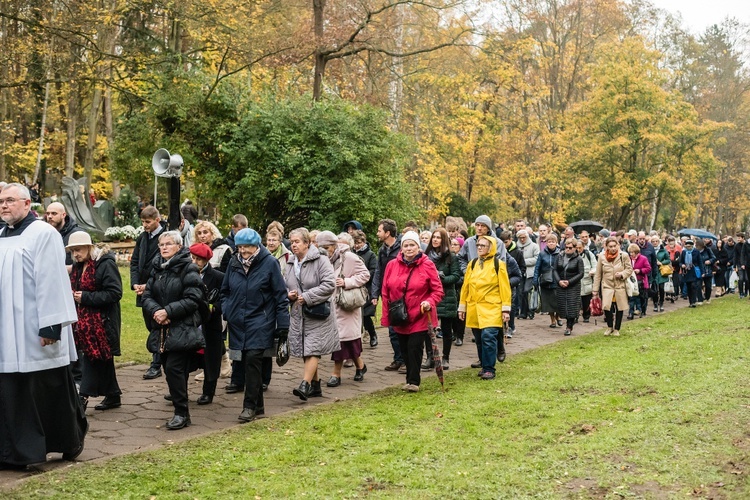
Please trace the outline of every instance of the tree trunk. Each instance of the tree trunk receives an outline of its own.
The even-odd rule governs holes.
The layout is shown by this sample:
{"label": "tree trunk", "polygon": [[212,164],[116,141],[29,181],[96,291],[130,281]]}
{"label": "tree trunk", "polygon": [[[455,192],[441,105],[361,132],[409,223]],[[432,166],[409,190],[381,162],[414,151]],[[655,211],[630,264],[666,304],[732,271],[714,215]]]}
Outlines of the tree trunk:
{"label": "tree trunk", "polygon": [[323,53],[324,49],[323,45],[324,23],[324,18],[325,0],[313,0],[314,30],[316,46],[314,61],[315,59],[313,90],[313,100],[317,102],[322,98],[322,87],[327,59]]}
{"label": "tree trunk", "polygon": [[[113,113],[112,104],[113,104],[111,87],[107,87],[104,97],[104,107],[105,131],[108,148],[108,153],[107,157],[109,170],[111,178],[113,194],[113,199],[117,199],[120,194],[120,185],[119,180],[115,177],[113,167],[113,157],[112,153],[114,149],[113,122]],[[110,66],[109,76],[112,77],[112,69]]]}
{"label": "tree trunk", "polygon": [[44,146],[44,142],[46,127],[47,112],[48,108],[50,83],[48,81],[45,86],[45,91],[43,105],[39,138],[38,152],[36,162],[34,173],[31,184],[38,182],[40,173]]}
{"label": "tree trunk", "polygon": [[101,90],[98,86],[94,88],[92,102],[88,117],[88,136],[84,162],[84,172],[86,192],[90,192],[94,165],[94,156],[96,148],[96,144],[98,133],[99,111],[101,103]]}
{"label": "tree trunk", "polygon": [[76,145],[76,139],[79,99],[80,95],[77,89],[77,83],[71,82],[68,99],[66,139],[65,176],[73,178],[74,174]]}

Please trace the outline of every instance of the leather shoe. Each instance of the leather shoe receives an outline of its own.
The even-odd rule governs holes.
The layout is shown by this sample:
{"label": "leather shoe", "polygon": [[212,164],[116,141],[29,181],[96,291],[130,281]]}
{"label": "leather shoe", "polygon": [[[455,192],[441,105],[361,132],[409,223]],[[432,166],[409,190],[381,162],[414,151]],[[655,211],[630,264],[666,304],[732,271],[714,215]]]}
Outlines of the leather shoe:
{"label": "leather shoe", "polygon": [[212,403],[213,397],[214,396],[203,394],[197,399],[197,404],[200,405],[206,405]]}
{"label": "leather shoe", "polygon": [[234,384],[228,384],[225,388],[227,394],[231,394],[236,393],[243,391],[244,391],[244,387]]}
{"label": "leather shoe", "polygon": [[[311,391],[309,395],[308,394],[308,398],[313,397],[323,397],[321,386],[321,382],[319,378],[318,380],[313,380],[310,385],[311,389]],[[256,408],[256,413],[258,413],[258,411]]]}
{"label": "leather shoe", "polygon": [[434,368],[434,362],[431,358],[429,361],[425,361],[420,367],[421,371],[429,371]]}
{"label": "leather shoe", "polygon": [[501,363],[505,361],[506,357],[506,353],[504,349],[503,351],[497,353],[497,361]]}
{"label": "leather shoe", "polygon": [[367,368],[364,364],[362,369],[357,369],[354,377],[354,381],[358,381],[359,382],[363,381],[365,373],[367,372]]}
{"label": "leather shoe", "polygon": [[167,423],[165,427],[169,430],[178,430],[190,425],[191,421],[189,416],[174,415]]}
{"label": "leather shoe", "polygon": [[163,396],[166,401],[170,401],[170,403],[173,399],[171,395],[172,394],[166,394]]}
{"label": "leather shoe", "polygon": [[257,418],[258,414],[257,413],[254,409],[246,408],[245,407],[238,417],[238,420],[245,422],[249,422]]}
{"label": "leather shoe", "polygon": [[377,346],[378,344],[378,339],[377,335],[373,334],[371,334],[370,337],[370,347],[373,348]]}
{"label": "leather shoe", "polygon": [[311,384],[304,380],[300,383],[299,387],[293,390],[293,394],[298,397],[303,401],[307,401],[307,400],[311,393]]}
{"label": "leather shoe", "polygon": [[336,387],[340,386],[341,382],[341,381],[340,377],[333,376],[332,375],[327,383],[328,388],[329,387]]}
{"label": "leather shoe", "polygon": [[482,368],[481,360],[471,364],[471,368]]}
{"label": "leather shoe", "polygon": [[151,380],[162,376],[162,372],[161,369],[153,368],[155,367],[151,367],[143,374],[143,379],[147,380]]}
{"label": "leather shoe", "polygon": [[119,395],[114,396],[106,396],[103,401],[99,404],[95,406],[95,410],[99,410],[102,411],[120,407],[121,405],[121,399]]}
{"label": "leather shoe", "polygon": [[392,362],[392,363],[385,367],[386,372],[387,371],[398,371],[402,364],[402,363],[395,361]]}

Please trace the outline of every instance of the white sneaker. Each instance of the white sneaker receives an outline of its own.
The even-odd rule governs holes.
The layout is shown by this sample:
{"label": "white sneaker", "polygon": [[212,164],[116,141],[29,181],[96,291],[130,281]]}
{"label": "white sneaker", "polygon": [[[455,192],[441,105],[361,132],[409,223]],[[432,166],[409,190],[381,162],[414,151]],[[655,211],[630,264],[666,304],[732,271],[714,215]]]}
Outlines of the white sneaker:
{"label": "white sneaker", "polygon": [[618,330],[613,330],[612,335],[613,336],[620,336],[620,334]]}
{"label": "white sneaker", "polygon": [[612,334],[613,330],[612,328],[607,328],[604,333],[604,336],[610,336]]}
{"label": "white sneaker", "polygon": [[220,378],[230,378],[232,374],[232,364],[228,357],[228,353],[226,353],[222,359],[220,371]]}
{"label": "white sneaker", "polygon": [[205,376],[203,371],[202,371],[195,376],[195,381],[201,382],[205,380],[204,379]]}

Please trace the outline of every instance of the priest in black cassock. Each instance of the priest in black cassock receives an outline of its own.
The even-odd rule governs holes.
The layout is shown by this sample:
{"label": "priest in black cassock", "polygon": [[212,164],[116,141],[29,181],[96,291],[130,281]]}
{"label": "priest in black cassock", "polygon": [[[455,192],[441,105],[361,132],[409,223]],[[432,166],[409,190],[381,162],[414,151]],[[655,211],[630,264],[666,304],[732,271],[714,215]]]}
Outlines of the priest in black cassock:
{"label": "priest in black cassock", "polygon": [[0,190],[0,216],[7,225],[0,232],[0,468],[20,468],[30,464],[44,462],[49,452],[62,453],[64,459],[73,460],[81,454],[88,424],[68,365],[77,358],[71,326],[77,319],[71,287],[66,270],[61,236],[52,226],[36,219],[30,212],[30,194],[27,188],[12,182]]}

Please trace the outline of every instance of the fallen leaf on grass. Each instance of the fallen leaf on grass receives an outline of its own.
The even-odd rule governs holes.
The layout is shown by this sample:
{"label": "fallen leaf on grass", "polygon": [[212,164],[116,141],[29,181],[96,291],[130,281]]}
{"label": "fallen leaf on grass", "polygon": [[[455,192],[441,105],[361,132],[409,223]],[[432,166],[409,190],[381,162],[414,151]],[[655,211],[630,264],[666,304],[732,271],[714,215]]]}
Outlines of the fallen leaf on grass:
{"label": "fallen leaf on grass", "polygon": [[437,412],[436,415],[437,418],[442,418],[443,416],[443,414],[439,412]]}

